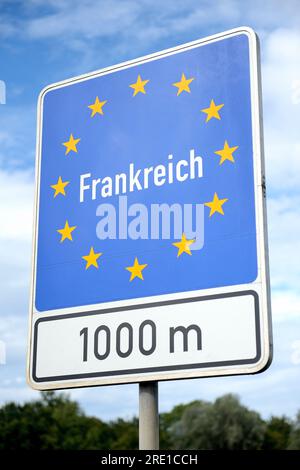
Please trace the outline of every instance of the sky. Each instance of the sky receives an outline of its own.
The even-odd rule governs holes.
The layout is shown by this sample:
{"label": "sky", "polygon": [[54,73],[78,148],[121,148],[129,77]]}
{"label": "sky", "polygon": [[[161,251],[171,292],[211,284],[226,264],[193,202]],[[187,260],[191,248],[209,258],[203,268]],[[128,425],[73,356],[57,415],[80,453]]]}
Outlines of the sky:
{"label": "sky", "polygon": [[[300,166],[300,60],[300,10],[298,0],[266,0],[263,5],[257,0],[167,0],[162,1],[144,0],[47,0],[0,0],[0,78],[6,85],[6,104],[0,104],[0,338],[6,349],[6,361],[0,357],[0,404],[12,400],[22,402],[38,398],[38,392],[31,390],[25,380],[33,203],[37,97],[41,89],[48,84],[233,28],[246,25],[252,27],[259,35],[261,48],[264,127],[267,189],[268,223],[271,276],[274,344],[274,358],[271,367],[262,374],[254,376],[241,376],[164,382],[160,384],[160,411],[168,411],[176,404],[198,399],[212,400],[225,393],[237,393],[244,404],[258,411],[265,417],[284,414],[293,418],[300,407],[300,188],[299,182]],[[121,417],[128,418],[138,413],[138,385],[123,385],[72,390],[68,393],[79,402],[86,413],[96,415],[105,420]]]}

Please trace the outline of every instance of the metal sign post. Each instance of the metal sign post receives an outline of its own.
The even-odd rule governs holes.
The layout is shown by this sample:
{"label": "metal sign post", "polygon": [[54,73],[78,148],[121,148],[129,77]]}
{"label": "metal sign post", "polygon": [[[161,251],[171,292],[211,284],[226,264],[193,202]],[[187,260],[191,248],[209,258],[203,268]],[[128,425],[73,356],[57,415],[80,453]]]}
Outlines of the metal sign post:
{"label": "metal sign post", "polygon": [[158,398],[158,382],[147,382],[139,384],[139,446],[140,450],[159,450],[159,421]]}

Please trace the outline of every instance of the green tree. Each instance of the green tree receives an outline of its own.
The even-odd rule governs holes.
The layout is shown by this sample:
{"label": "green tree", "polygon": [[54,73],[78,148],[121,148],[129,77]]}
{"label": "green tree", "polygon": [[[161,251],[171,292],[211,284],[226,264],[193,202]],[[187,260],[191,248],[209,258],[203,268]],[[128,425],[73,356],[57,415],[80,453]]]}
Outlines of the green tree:
{"label": "green tree", "polygon": [[291,450],[300,450],[300,411],[299,411],[296,417],[296,419],[292,426],[292,430],[291,431],[288,445],[288,449]]}
{"label": "green tree", "polygon": [[183,412],[180,418],[168,428],[171,444],[171,449],[191,449],[204,448],[204,449],[209,448],[209,439],[207,442],[207,433],[210,421],[210,410],[212,406],[210,403],[202,401],[195,401],[183,407]]}
{"label": "green tree", "polygon": [[62,394],[56,395],[52,392],[47,392],[42,395],[43,399],[21,405],[10,403],[0,409],[0,449],[12,450],[23,449],[29,450],[64,449],[109,449],[111,432],[108,424],[104,423],[98,419],[85,416],[76,402],[72,401],[66,396]]}
{"label": "green tree", "polygon": [[211,403],[201,401],[191,403],[184,411],[179,421],[172,425],[169,430],[172,437],[172,447],[179,449],[225,449],[232,450],[239,449],[243,450],[252,449],[261,449],[263,443],[265,428],[264,422],[256,412],[252,411],[241,405],[238,397],[231,395],[226,395]]}
{"label": "green tree", "polygon": [[266,422],[266,427],[263,445],[263,449],[270,450],[282,450],[287,449],[289,441],[290,434],[292,429],[292,425],[290,421],[284,416],[280,417],[276,417],[272,416],[270,420]]}
{"label": "green tree", "polygon": [[126,421],[122,419],[118,419],[115,421],[111,421],[110,423],[111,437],[110,435],[111,443],[110,450],[135,450],[139,448],[138,439],[138,419],[134,417],[131,421]]}
{"label": "green tree", "polygon": [[172,441],[172,435],[170,431],[174,424],[179,421],[183,413],[191,404],[179,404],[172,409],[171,412],[165,413],[160,414],[160,449],[168,449],[172,448],[173,439]]}

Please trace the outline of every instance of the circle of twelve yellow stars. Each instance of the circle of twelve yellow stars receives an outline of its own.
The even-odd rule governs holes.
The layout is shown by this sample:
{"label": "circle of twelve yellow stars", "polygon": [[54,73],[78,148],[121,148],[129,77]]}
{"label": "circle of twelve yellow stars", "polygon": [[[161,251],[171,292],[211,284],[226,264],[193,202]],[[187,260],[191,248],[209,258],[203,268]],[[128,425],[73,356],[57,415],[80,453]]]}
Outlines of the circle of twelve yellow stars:
{"label": "circle of twelve yellow stars", "polygon": [[[223,205],[229,200],[225,198],[220,199],[215,191],[212,201],[203,204],[210,208],[209,218],[216,213],[224,215]],[[225,104],[216,104],[211,98],[210,105],[200,111],[206,114],[206,123],[213,119],[221,120],[220,112]],[[223,149],[213,152],[221,157],[219,163],[221,165],[226,161],[234,163],[234,158],[233,154],[238,148],[238,146],[230,147],[226,139],[223,148]],[[195,241],[195,239],[188,240],[183,232],[180,242],[178,241],[171,244],[177,248],[177,258],[184,254],[192,255],[190,247]],[[138,258],[135,257],[133,265],[125,268],[130,274],[129,282],[136,278],[143,280],[143,270],[149,265],[145,264],[140,264]],[[190,87],[195,78],[187,78],[183,72],[180,81],[174,83],[171,85],[177,88],[177,96],[184,92],[191,93]],[[88,254],[81,257],[86,263],[85,270],[93,266],[98,269],[98,260],[104,253],[96,253],[92,245]],[[139,74],[136,82],[128,86],[133,89],[133,97],[139,94],[146,94],[145,88],[150,80],[143,80],[140,74]],[[107,100],[101,101],[97,95],[94,103],[87,106],[91,111],[91,118],[97,115],[104,115],[103,107],[107,104]],[[65,181],[59,176],[57,183],[50,186],[54,191],[54,199],[59,195],[66,196],[65,188],[69,185],[70,181]],[[65,226],[57,231],[61,236],[61,243],[67,240],[73,241],[72,233],[78,226],[70,226],[66,219]],[[74,138],[73,134],[70,134],[69,140],[61,144],[66,148],[65,156],[72,152],[78,153],[77,146],[81,139],[79,138]]]}

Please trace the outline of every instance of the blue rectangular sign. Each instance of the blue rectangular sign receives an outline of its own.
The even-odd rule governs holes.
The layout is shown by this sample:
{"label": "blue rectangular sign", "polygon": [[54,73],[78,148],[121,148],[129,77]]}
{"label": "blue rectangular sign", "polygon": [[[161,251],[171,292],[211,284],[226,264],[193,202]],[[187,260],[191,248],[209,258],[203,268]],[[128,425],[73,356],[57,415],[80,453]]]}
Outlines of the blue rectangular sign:
{"label": "blue rectangular sign", "polygon": [[38,209],[36,269],[34,297],[35,309],[40,312],[98,304],[106,302],[253,283],[258,276],[251,94],[249,36],[242,31],[219,40],[181,48],[171,53],[165,52],[148,59],[117,67],[46,89],[42,95],[42,115]]}

